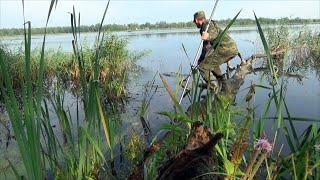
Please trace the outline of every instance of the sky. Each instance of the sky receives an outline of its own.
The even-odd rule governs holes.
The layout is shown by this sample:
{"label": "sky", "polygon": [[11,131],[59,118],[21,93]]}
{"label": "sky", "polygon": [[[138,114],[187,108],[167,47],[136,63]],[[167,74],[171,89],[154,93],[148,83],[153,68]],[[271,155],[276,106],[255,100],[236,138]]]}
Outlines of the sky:
{"label": "sky", "polygon": [[[215,0],[155,0],[111,0],[105,23],[110,24],[114,23],[118,24],[139,23],[139,24],[147,22],[153,23],[161,21],[172,22],[184,22],[192,20],[194,12],[199,10],[203,10],[209,15],[214,5]],[[254,18],[253,11],[255,11],[258,17],[278,18],[285,17],[294,18],[298,17],[303,18],[315,18],[320,19],[320,0],[220,0],[216,11],[214,15],[214,19],[222,19],[233,18],[238,11],[242,9],[239,18]],[[71,12],[74,5],[76,12],[81,12],[81,24],[86,25],[92,25],[100,22],[102,17],[103,12],[107,4],[107,0],[59,0],[57,7],[53,11],[49,22],[49,26],[70,26],[70,16],[68,12]],[[0,28],[19,28],[23,26],[22,4],[21,0],[0,0]],[[31,21],[33,27],[43,27],[45,24],[50,2],[49,0],[25,0],[25,12],[26,20]]]}

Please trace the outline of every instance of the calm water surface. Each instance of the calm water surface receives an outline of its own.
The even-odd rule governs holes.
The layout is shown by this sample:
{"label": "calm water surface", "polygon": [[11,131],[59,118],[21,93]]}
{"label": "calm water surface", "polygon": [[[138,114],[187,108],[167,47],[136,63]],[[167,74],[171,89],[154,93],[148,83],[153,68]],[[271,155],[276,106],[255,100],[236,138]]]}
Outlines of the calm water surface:
{"label": "calm water surface", "polygon": [[[133,95],[143,90],[136,87],[142,87],[146,81],[151,80],[154,74],[158,72],[162,73],[177,72],[181,66],[182,73],[188,73],[191,64],[196,52],[197,47],[200,41],[198,33],[170,33],[166,34],[142,35],[129,36],[130,42],[129,48],[134,50],[147,49],[151,50],[150,56],[144,58],[138,62],[146,70],[131,83],[134,90]],[[291,78],[285,77],[283,78],[286,89],[286,100],[291,116],[302,117],[307,117],[320,119],[320,87],[319,74],[311,69],[304,72],[296,72],[304,76],[302,83],[295,78]],[[231,31],[231,36],[236,40],[239,50],[243,57],[248,57],[255,53],[262,52],[262,47],[258,33],[253,29],[248,30]],[[173,104],[164,89],[160,90],[151,103],[150,117],[151,125],[155,132],[160,128],[159,124],[163,123],[163,118],[155,113],[165,110],[172,110],[171,106],[167,106]],[[240,89],[236,99],[237,104],[245,107],[246,105],[244,98],[248,91],[247,87],[252,83],[270,86],[265,77],[261,77],[261,73],[251,74],[247,76],[244,83]],[[254,101],[256,116],[262,114],[266,103],[269,98],[270,91],[261,89],[257,89]],[[266,134],[273,135],[275,129],[273,119],[266,123]],[[295,123],[298,133],[302,133],[310,123],[300,122]],[[175,77],[166,77],[170,84],[172,89],[177,90],[176,85]],[[191,57],[191,61],[185,56],[181,44],[184,44],[188,54]],[[139,104],[131,102],[128,107],[134,107],[138,108]],[[240,62],[239,58],[235,58],[232,62],[234,66]],[[271,108],[269,116],[274,118],[274,109]],[[157,82],[161,87],[162,83],[157,76]],[[187,98],[183,102],[187,108],[188,102]],[[313,29],[319,31],[319,25]],[[285,142],[282,137],[278,141]],[[225,69],[225,65],[222,65],[222,69]],[[182,89],[178,89],[179,95]]]}

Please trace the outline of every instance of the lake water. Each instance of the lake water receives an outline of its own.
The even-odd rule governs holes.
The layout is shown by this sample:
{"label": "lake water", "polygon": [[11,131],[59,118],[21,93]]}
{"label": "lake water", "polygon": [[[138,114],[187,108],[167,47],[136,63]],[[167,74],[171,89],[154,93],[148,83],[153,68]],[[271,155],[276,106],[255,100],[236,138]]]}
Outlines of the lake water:
{"label": "lake water", "polygon": [[[132,92],[135,98],[140,98],[138,94],[142,92],[144,88],[136,88],[141,87],[158,72],[162,73],[177,72],[181,66],[182,73],[187,74],[196,52],[197,47],[200,41],[198,33],[182,32],[178,33],[167,33],[151,34],[129,35],[130,44],[129,47],[134,50],[147,49],[151,49],[151,54],[137,62],[144,68],[144,72],[140,75],[131,83],[135,90]],[[304,76],[302,83],[295,78],[283,77],[286,90],[286,102],[292,117],[307,117],[316,119],[320,119],[320,77],[318,72],[308,69],[309,70],[296,72]],[[233,29],[230,34],[233,39],[237,42],[238,48],[243,57],[249,57],[253,54],[263,52],[260,38],[256,30],[254,29]],[[157,93],[151,103],[149,115],[149,119],[152,129],[156,132],[161,128],[160,124],[164,121],[163,116],[157,115],[157,111],[172,110],[172,102],[166,91],[162,88]],[[236,103],[241,106],[245,107],[246,105],[244,98],[251,83],[271,86],[260,73],[248,75],[242,85],[236,98]],[[262,114],[266,103],[269,98],[269,90],[256,89],[256,94],[254,100],[254,105],[257,117]],[[271,119],[266,125],[265,131],[272,138],[276,127]],[[294,122],[300,135],[311,123],[300,122]],[[181,92],[181,88],[176,89],[176,82],[174,77],[166,77],[172,89],[178,91],[179,96]],[[183,43],[191,60],[186,57],[183,51],[182,45]],[[127,107],[139,107],[139,103],[131,102]],[[232,62],[233,67],[241,61],[236,57]],[[318,24],[311,29],[319,32],[320,28]],[[284,136],[280,136],[279,140],[280,144],[285,142]],[[274,118],[274,109],[271,108],[269,116]],[[157,83],[162,87],[162,83],[157,75]],[[188,105],[187,97],[183,102],[186,108]],[[298,27],[292,29],[292,33],[295,33]],[[222,69],[225,69],[225,65],[222,65]],[[284,153],[286,153],[288,149],[285,148]]]}
{"label": "lake water", "polygon": [[[173,111],[173,103],[163,87],[161,82],[157,73],[164,73],[177,72],[181,68],[182,73],[187,74],[196,52],[197,47],[200,41],[200,37],[196,29],[186,29],[184,30],[166,30],[152,31],[130,32],[120,32],[115,34],[128,39],[129,43],[129,49],[133,51],[150,50],[150,54],[137,62],[142,68],[141,73],[132,77],[128,87],[129,99],[122,117],[125,129],[129,132],[132,127],[138,130],[142,133],[141,123],[137,113],[143,98],[144,85],[156,75],[156,79],[155,83],[160,87],[151,102],[149,111],[146,118],[149,122],[152,130],[152,135],[156,135],[161,128],[161,124],[169,120],[158,114],[159,111]],[[295,78],[287,77],[283,78],[286,89],[286,101],[292,117],[307,117],[315,119],[320,119],[320,74],[313,70],[300,71],[304,77],[301,83]],[[259,36],[254,26],[247,28],[233,28],[230,32],[231,37],[237,42],[238,48],[243,57],[248,57],[253,54],[263,52]],[[56,35],[48,35],[46,46],[48,48],[60,48],[64,51],[71,52],[72,48],[71,44],[72,34],[58,34]],[[244,83],[240,89],[236,99],[236,103],[241,106],[245,106],[244,97],[248,91],[247,87],[252,83],[270,86],[265,78],[261,76],[261,72],[255,75],[251,74],[247,76]],[[262,113],[270,91],[257,89],[254,104],[257,116]],[[11,48],[17,48],[22,42],[22,37],[9,37],[2,41]],[[95,39],[96,33],[84,33],[82,36],[84,42],[92,45]],[[175,77],[166,77],[172,89],[180,96],[181,88],[177,87]],[[32,48],[41,46],[42,40],[42,36],[35,35],[32,40]],[[310,123],[296,122],[297,129],[301,134]],[[272,120],[266,123],[266,132],[272,134],[274,131]],[[309,29],[320,32],[320,25],[310,25]],[[191,60],[186,57],[183,51],[182,45],[183,43]],[[235,58],[231,64],[235,66],[240,62],[239,58]],[[186,98],[182,103],[186,109],[188,105],[188,101]],[[302,26],[296,26],[291,30],[292,34]],[[271,109],[270,117],[275,116]],[[225,65],[222,65],[222,69],[225,70]]]}

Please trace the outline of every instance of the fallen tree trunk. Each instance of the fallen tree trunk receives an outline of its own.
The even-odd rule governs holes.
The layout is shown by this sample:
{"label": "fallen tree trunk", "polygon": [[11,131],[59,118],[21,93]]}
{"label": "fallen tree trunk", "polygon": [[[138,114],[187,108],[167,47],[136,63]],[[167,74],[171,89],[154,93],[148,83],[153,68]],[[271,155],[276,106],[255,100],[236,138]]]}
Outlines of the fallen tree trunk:
{"label": "fallen tree trunk", "polygon": [[205,126],[199,122],[195,122],[192,126],[191,132],[188,138],[187,144],[185,148],[178,153],[174,158],[170,160],[159,168],[157,180],[162,180],[190,179],[194,178],[201,179],[216,179],[219,177],[213,173],[215,170],[215,163],[213,157],[214,147],[223,136],[221,133],[217,133],[214,137],[207,126]]}
{"label": "fallen tree trunk", "polygon": [[[254,69],[252,65],[255,60],[261,58],[266,58],[266,54],[255,54],[240,63],[237,67],[235,71],[235,72],[232,76],[232,77],[226,80],[221,82],[221,88],[217,95],[223,95],[227,97],[231,100],[234,101],[237,94],[240,88],[243,84],[246,76],[249,74],[259,71],[258,69],[262,69],[260,68],[256,68]],[[302,75],[283,72],[278,72],[278,75],[281,76],[293,77],[296,78],[301,81],[303,77]],[[271,55],[274,57],[278,57],[285,53],[285,51],[276,51],[278,52],[273,52]],[[263,68],[263,70],[267,71],[270,69],[266,68]]]}

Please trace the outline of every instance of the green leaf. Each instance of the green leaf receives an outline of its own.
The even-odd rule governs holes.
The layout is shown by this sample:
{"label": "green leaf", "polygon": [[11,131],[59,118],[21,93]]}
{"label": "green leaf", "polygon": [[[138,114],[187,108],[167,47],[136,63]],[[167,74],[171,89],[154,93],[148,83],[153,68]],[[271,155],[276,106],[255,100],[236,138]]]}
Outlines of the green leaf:
{"label": "green leaf", "polygon": [[265,52],[267,56],[268,64],[270,71],[273,77],[276,81],[277,84],[278,82],[277,75],[275,70],[274,67],[273,61],[268,45],[265,37],[263,32],[259,21],[255,13],[254,14],[255,18],[258,29],[258,31],[260,35],[260,37],[262,41]]}
{"label": "green leaf", "polygon": [[235,168],[233,163],[228,160],[229,159],[224,159],[224,165],[226,172],[228,175],[229,176],[233,175],[234,173],[234,168]]}

